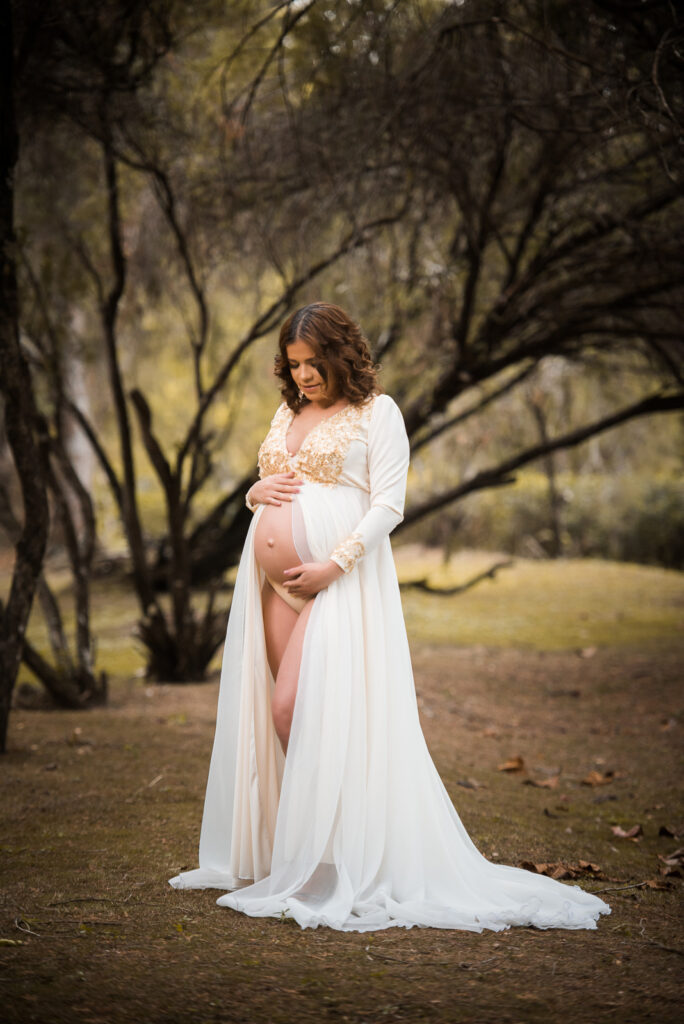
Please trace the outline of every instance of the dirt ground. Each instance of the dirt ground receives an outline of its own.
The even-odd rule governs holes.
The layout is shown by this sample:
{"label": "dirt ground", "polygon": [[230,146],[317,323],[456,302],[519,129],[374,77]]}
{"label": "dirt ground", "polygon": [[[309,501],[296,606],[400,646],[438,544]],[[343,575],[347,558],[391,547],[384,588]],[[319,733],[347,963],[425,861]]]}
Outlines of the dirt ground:
{"label": "dirt ground", "polygon": [[[433,758],[470,835],[485,855],[503,863],[597,864],[570,883],[601,893],[613,909],[593,931],[514,929],[480,934],[419,928],[343,934],[326,929],[302,931],[294,921],[256,920],[215,905],[218,891],[173,891],[166,879],[195,863],[218,683],[153,687],[133,678],[115,683],[109,708],[87,712],[14,711],[3,777],[0,948],[2,1017],[11,1022],[217,1022],[533,1022],[680,1021],[684,924],[680,913],[681,879],[663,861],[683,846],[681,642],[674,640],[646,652],[614,648],[545,652],[411,643],[422,724]],[[612,825],[628,831],[637,824],[643,833],[631,839],[615,837]],[[499,766],[521,757],[522,769],[504,772]]]}

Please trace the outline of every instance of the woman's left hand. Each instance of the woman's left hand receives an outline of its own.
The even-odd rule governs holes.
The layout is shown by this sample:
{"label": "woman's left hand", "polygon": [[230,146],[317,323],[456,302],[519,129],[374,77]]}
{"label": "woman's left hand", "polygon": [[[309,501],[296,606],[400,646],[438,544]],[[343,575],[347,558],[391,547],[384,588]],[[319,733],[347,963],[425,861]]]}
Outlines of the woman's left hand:
{"label": "woman's left hand", "polygon": [[343,574],[343,569],[330,559],[327,563],[312,562],[300,564],[294,567],[284,570],[285,580],[283,584],[288,592],[298,597],[307,598],[311,597],[327,587],[333,581]]}

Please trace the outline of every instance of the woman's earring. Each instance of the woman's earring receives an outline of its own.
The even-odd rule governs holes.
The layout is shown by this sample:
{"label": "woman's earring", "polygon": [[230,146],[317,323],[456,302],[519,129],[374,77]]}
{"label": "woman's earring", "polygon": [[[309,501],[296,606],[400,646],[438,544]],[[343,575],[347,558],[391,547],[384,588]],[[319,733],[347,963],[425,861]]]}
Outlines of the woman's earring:
{"label": "woman's earring", "polygon": [[298,391],[298,395],[300,400],[304,397],[304,394],[302,390],[300,388]]}

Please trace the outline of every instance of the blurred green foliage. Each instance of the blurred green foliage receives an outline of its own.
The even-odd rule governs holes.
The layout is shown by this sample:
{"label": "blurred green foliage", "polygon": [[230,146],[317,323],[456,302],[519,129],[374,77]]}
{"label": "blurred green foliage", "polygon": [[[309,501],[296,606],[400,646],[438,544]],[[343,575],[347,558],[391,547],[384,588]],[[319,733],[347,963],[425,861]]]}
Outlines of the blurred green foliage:
{"label": "blurred green foliage", "polygon": [[[559,475],[557,483],[562,503],[559,513],[563,554],[568,557],[592,557],[654,565],[675,569],[684,569],[684,480],[678,476],[637,474],[564,474]],[[534,471],[522,472],[513,485],[477,493],[458,504],[406,530],[405,539],[454,550],[461,548],[476,548],[528,556],[545,557],[551,537],[548,483],[544,474]]]}

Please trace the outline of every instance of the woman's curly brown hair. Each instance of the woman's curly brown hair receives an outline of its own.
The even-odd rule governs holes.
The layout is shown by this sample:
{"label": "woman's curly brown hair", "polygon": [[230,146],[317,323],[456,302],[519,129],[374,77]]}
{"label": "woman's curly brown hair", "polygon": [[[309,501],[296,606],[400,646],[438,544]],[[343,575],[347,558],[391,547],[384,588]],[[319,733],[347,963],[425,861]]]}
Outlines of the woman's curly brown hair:
{"label": "woman's curly brown hair", "polygon": [[279,339],[279,352],[275,358],[275,373],[281,382],[281,393],[288,406],[296,413],[311,401],[305,396],[301,398],[291,375],[286,347],[297,340],[304,340],[321,359],[323,364],[318,371],[327,382],[327,370],[331,369],[340,392],[352,404],[359,404],[373,393],[381,393],[383,389],[377,384],[376,373],[380,366],[373,363],[368,343],[357,324],[339,306],[324,302],[316,302],[300,308],[290,315],[281,328]]}

